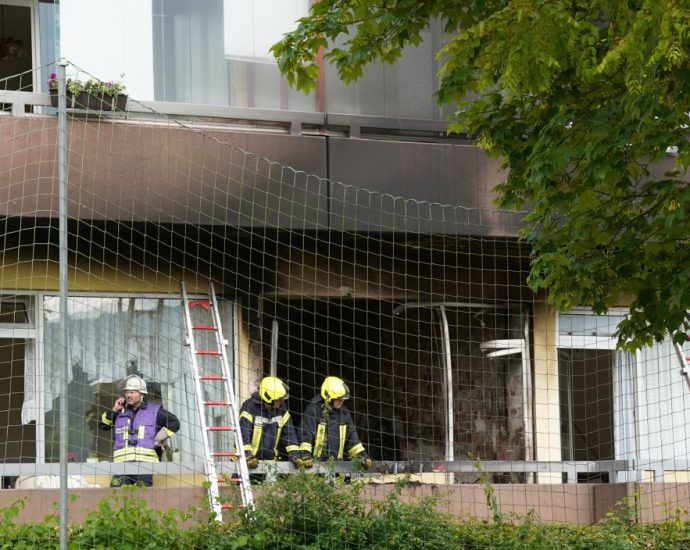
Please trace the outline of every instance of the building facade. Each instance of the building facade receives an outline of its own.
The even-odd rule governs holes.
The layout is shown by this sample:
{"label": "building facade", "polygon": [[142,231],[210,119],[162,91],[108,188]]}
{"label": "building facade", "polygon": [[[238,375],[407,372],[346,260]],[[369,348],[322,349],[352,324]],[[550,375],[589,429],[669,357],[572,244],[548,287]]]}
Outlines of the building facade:
{"label": "building facade", "polygon": [[[444,121],[449,112],[433,103],[441,25],[429,29],[421,46],[407,51],[398,65],[369,67],[361,82],[346,88],[326,64],[318,89],[307,97],[289,89],[266,51],[308,8],[308,1],[262,2],[215,1],[195,4],[181,1],[126,2],[114,13],[105,2],[66,0],[57,4],[28,0],[0,0],[3,25],[13,30],[0,62],[0,205],[5,230],[0,285],[0,360],[6,381],[0,415],[5,438],[0,447],[4,484],[14,488],[57,460],[61,351],[58,327],[57,118],[45,84],[54,68],[57,35],[72,78],[123,79],[130,97],[126,112],[112,114],[70,108],[68,123],[70,366],[69,453],[76,464],[109,460],[110,440],[95,429],[94,421],[118,394],[120,380],[135,371],[152,383],[152,396],[180,416],[183,426],[175,441],[176,462],[198,461],[198,429],[178,284],[184,280],[195,297],[204,298],[211,280],[220,292],[238,396],[247,398],[262,375],[274,373],[288,381],[295,420],[326,375],[340,375],[351,385],[353,413],[371,457],[384,463],[445,463],[442,475],[426,471],[425,481],[472,485],[480,476],[471,463],[480,459],[496,483],[514,483],[539,506],[539,490],[563,499],[563,518],[575,506],[559,486],[579,482],[608,503],[619,488],[601,492],[601,483],[683,482],[689,438],[683,419],[690,404],[670,342],[631,355],[617,350],[612,335],[625,307],[599,317],[582,308],[560,316],[526,286],[530,250],[518,240],[522,213],[496,211],[492,187],[501,180],[501,165],[461,138],[446,136]],[[575,520],[596,520],[608,509],[600,507]]]}

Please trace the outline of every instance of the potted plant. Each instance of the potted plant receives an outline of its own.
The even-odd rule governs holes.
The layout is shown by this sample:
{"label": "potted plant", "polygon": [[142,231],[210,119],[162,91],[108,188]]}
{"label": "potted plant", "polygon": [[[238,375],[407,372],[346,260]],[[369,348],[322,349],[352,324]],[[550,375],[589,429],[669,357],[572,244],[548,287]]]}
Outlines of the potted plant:
{"label": "potted plant", "polygon": [[[113,81],[104,82],[96,79],[90,79],[84,82],[77,79],[67,78],[66,85],[67,107],[108,111],[112,110],[125,111],[128,96],[124,93],[125,87],[121,82]],[[58,79],[56,73],[51,73],[48,82],[52,106],[57,107],[58,103]]]}
{"label": "potted plant", "polygon": [[107,111],[112,110],[117,110],[122,111],[126,109],[127,96],[124,92],[124,86],[121,82],[113,81],[104,82],[96,79],[88,79],[83,85],[77,101],[83,108]]}
{"label": "potted plant", "polygon": [[[75,102],[78,95],[82,89],[83,86],[80,80],[69,78],[66,81],[66,92],[67,108],[73,108],[77,106]],[[48,84],[51,101],[51,105],[54,107],[58,107],[58,78],[56,73],[51,73],[49,76]]]}

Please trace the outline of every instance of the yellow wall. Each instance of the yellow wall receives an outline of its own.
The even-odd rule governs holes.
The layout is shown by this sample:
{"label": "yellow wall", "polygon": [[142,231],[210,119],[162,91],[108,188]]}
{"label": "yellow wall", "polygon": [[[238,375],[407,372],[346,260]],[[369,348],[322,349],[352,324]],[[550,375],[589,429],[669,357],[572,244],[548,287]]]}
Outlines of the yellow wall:
{"label": "yellow wall", "polygon": [[[535,417],[535,458],[539,461],[561,461],[561,440],[558,368],[556,342],[556,313],[549,309],[543,301],[535,302],[534,317],[534,395]],[[538,474],[538,482],[543,483],[561,483],[561,474]]]}
{"label": "yellow wall", "polygon": [[[68,288],[70,292],[114,292],[137,293],[169,293],[180,295],[179,280],[185,279],[188,293],[208,293],[208,280],[198,277],[195,273],[185,272],[181,268],[167,267],[164,272],[151,269],[138,264],[129,264],[118,266],[112,266],[91,261],[87,258],[82,258],[75,266],[71,261],[68,271]],[[42,291],[58,292],[59,288],[59,265],[57,261],[42,259],[32,259],[29,254],[19,254],[14,251],[2,253],[0,265],[0,289],[37,292]]]}

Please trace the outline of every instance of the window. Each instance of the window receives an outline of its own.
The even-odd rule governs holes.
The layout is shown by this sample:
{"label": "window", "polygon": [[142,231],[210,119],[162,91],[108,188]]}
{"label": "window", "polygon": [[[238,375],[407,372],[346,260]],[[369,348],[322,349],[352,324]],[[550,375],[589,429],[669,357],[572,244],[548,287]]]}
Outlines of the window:
{"label": "window", "polygon": [[[588,310],[576,310],[569,314],[558,315],[558,362],[562,460],[591,461],[609,460],[626,457],[626,445],[631,442],[626,435],[631,428],[630,421],[634,413],[630,400],[632,393],[634,358],[627,353],[617,350],[614,336],[618,323],[624,318],[625,310],[613,310],[607,315],[594,315]],[[617,481],[595,472],[591,474],[578,474],[579,481]]]}
{"label": "window", "polygon": [[34,79],[32,68],[36,66],[37,58],[34,45],[35,34],[34,29],[34,2],[25,0],[2,0],[0,4],[0,90],[11,90],[34,91]]}
{"label": "window", "polygon": [[[193,461],[201,445],[199,424],[191,368],[188,357],[182,307],[179,299],[162,297],[108,296],[69,297],[69,330],[71,362],[69,376],[69,421],[68,450],[70,459],[81,463],[89,459],[110,460],[112,447],[112,433],[98,430],[98,421],[104,411],[111,408],[115,400],[121,393],[121,382],[129,374],[140,374],[147,382],[149,399],[160,402],[181,420],[181,428],[172,441],[179,461]],[[44,297],[45,407],[45,461],[57,461],[59,454],[59,426],[60,374],[62,359],[61,335],[59,328],[59,297]],[[231,320],[230,303],[225,302],[220,305],[223,317]]]}

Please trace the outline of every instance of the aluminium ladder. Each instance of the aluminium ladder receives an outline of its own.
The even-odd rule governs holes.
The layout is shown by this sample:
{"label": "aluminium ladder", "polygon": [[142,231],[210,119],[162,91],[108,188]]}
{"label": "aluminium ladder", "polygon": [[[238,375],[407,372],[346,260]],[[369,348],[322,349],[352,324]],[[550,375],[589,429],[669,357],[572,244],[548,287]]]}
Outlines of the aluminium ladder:
{"label": "aluminium ladder", "polygon": [[[690,377],[688,367],[688,363],[690,360],[690,356],[686,355],[686,353],[683,349],[681,344],[676,342],[674,337],[673,342],[675,351],[681,365],[680,373],[684,378],[690,390]],[[676,333],[671,336],[675,337]],[[690,339],[690,337],[686,336],[687,339]]]}
{"label": "aluminium ladder", "polygon": [[[189,299],[183,281],[180,284],[187,339],[190,354],[203,447],[205,472],[208,483],[209,502],[217,520],[222,522],[222,510],[233,506],[219,503],[219,478],[216,466],[217,460],[228,459],[235,461],[238,483],[244,507],[252,507],[253,499],[238,417],[231,373],[227,355],[227,341],[223,336],[218,305],[213,284],[210,283],[208,299]],[[199,342],[209,347],[203,350],[199,346]]]}

